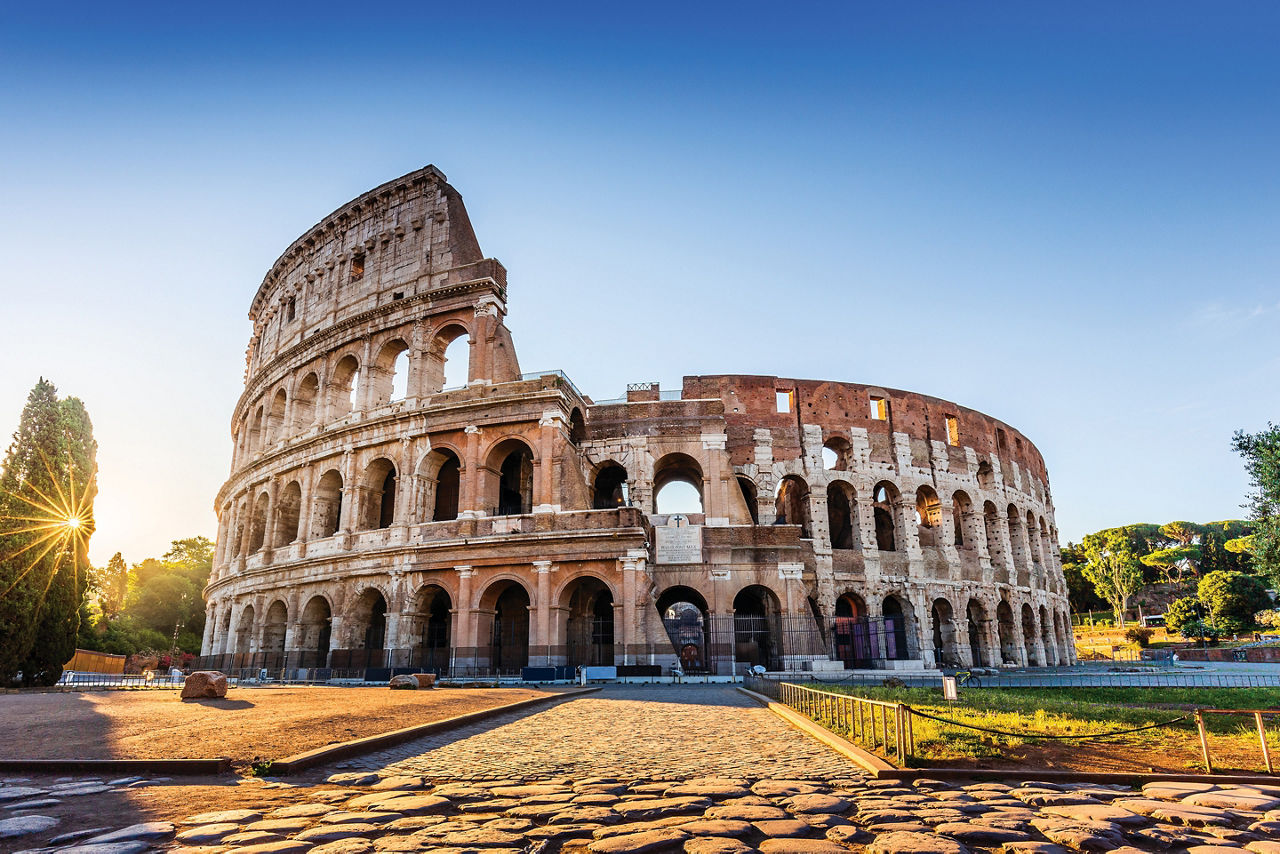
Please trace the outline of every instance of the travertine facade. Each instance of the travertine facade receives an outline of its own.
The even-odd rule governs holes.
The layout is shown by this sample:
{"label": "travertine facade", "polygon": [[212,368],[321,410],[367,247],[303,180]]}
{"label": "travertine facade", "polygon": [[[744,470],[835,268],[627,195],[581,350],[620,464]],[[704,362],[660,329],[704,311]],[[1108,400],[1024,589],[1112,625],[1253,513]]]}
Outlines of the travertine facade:
{"label": "travertine facade", "polygon": [[[640,383],[619,400],[592,402],[561,373],[522,376],[506,325],[506,270],[481,253],[459,194],[430,166],[365,193],[304,234],[277,260],[254,297],[246,383],[232,419],[235,450],[230,478],[218,495],[219,544],[207,597],[206,656],[236,656],[243,666],[409,666],[461,672],[514,671],[525,665],[618,664],[726,673],[757,662],[774,669],[1066,663],[1072,656],[1067,602],[1045,465],[1032,443],[1010,426],[950,402],[876,386],[755,376],[687,376],[679,395]],[[680,514],[658,513],[669,484],[691,485],[701,506]],[[465,386],[444,389],[446,351],[469,364]]]}

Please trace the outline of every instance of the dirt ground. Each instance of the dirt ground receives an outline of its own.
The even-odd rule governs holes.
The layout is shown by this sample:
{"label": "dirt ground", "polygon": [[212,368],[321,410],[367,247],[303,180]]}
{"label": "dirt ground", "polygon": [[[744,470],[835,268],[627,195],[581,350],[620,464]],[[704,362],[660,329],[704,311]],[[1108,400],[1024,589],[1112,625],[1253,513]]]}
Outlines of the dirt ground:
{"label": "dirt ground", "polygon": [[[1181,774],[1205,772],[1198,741],[1191,743],[1192,736],[1183,743],[1138,744],[1101,741],[1071,744],[1058,742],[1026,743],[1017,747],[1005,748],[1006,754],[1002,758],[920,760],[919,764],[937,767],[960,768],[993,768],[1070,770],[1092,772],[1159,772]],[[1256,774],[1266,770],[1257,737],[1222,738],[1210,736],[1210,750],[1215,773]],[[1272,746],[1273,762],[1276,749]]]}
{"label": "dirt ground", "polygon": [[392,691],[384,687],[235,687],[221,700],[180,700],[177,691],[160,690],[0,695],[0,731],[19,736],[0,740],[0,759],[56,759],[61,758],[126,759],[230,757],[238,763],[281,758],[326,745],[430,722],[547,694],[544,690],[517,688]]}

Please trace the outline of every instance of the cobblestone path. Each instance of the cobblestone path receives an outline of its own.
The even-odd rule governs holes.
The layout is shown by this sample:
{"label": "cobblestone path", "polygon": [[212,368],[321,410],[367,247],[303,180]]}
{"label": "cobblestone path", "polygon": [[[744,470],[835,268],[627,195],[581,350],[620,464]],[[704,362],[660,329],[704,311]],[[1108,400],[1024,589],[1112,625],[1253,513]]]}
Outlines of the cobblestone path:
{"label": "cobblestone path", "polygon": [[847,760],[798,731],[732,687],[712,685],[658,686],[608,686],[600,692],[532,713],[515,714],[450,733],[425,738],[350,763],[350,767],[416,775],[429,775],[435,778],[583,777],[609,775],[638,779],[674,780],[708,776],[822,778],[851,776],[858,770]]}

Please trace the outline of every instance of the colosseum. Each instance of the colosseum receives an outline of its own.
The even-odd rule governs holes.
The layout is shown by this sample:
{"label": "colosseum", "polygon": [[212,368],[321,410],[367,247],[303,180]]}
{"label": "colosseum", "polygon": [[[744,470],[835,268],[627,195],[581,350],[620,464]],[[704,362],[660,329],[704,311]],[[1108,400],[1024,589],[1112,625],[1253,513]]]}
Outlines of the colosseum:
{"label": "colosseum", "polygon": [[329,673],[423,669],[461,677],[472,674],[557,678],[582,665],[620,676],[732,675],[758,665],[773,671],[905,670],[977,666],[1045,666],[1072,662],[1068,605],[1045,463],[1034,445],[1013,427],[952,402],[896,389],[847,382],[736,375],[686,376],[679,391],[635,382],[620,399],[596,400],[581,393],[563,371],[522,372],[507,325],[507,271],[482,253],[460,196],[437,168],[428,165],[346,203],[296,240],[271,267],[253,299],[245,387],[232,415],[232,474],[217,496],[218,546],[206,595],[205,666],[327,669]]}

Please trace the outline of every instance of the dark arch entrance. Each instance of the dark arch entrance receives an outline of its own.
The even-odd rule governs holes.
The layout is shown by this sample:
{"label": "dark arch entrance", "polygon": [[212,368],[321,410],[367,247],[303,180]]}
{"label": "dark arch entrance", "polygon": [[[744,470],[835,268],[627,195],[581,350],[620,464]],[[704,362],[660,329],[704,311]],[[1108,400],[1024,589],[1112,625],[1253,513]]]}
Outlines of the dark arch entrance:
{"label": "dark arch entrance", "polygon": [[308,602],[303,611],[301,621],[302,636],[300,645],[303,651],[301,667],[327,667],[330,648],[331,626],[331,609],[327,600],[320,596],[314,596]]}
{"label": "dark arch entrance", "polygon": [[711,661],[709,640],[710,620],[705,599],[695,590],[680,585],[666,589],[659,597],[656,605],[683,672],[687,674],[701,674],[715,672]]}
{"label": "dark arch entrance", "polygon": [[423,671],[444,675],[448,672],[450,656],[451,614],[452,607],[451,598],[446,590],[437,585],[429,585],[420,591],[417,597],[417,616],[419,621],[418,646],[414,664]]}
{"label": "dark arch entrance", "polygon": [[614,606],[612,594],[602,580],[592,577],[585,577],[574,582],[566,592],[567,604],[566,633],[566,664],[571,667],[605,665],[614,665]]}
{"label": "dark arch entrance", "polygon": [[593,502],[593,509],[613,509],[627,504],[626,495],[627,473],[623,467],[614,463],[609,463],[602,467],[597,474],[595,480]]}
{"label": "dark arch entrance", "polygon": [[776,595],[769,589],[759,585],[752,585],[741,590],[734,598],[734,627],[735,661],[751,666],[761,665],[770,670],[782,670],[782,651],[780,617],[780,606]]}
{"label": "dark arch entrance", "polygon": [[500,582],[484,596],[492,603],[492,623],[489,635],[490,651],[490,670],[500,674],[518,674],[521,669],[529,664],[529,616],[530,598],[525,588],[516,581]]}
{"label": "dark arch entrance", "polygon": [[833,633],[837,657],[842,661],[847,669],[869,669],[873,667],[875,655],[871,637],[871,630],[864,601],[854,593],[846,593],[836,600]]}
{"label": "dark arch entrance", "polygon": [[884,624],[884,633],[886,649],[886,658],[893,660],[904,660],[909,658],[907,621],[903,606],[897,597],[891,595],[885,599],[882,608]]}

